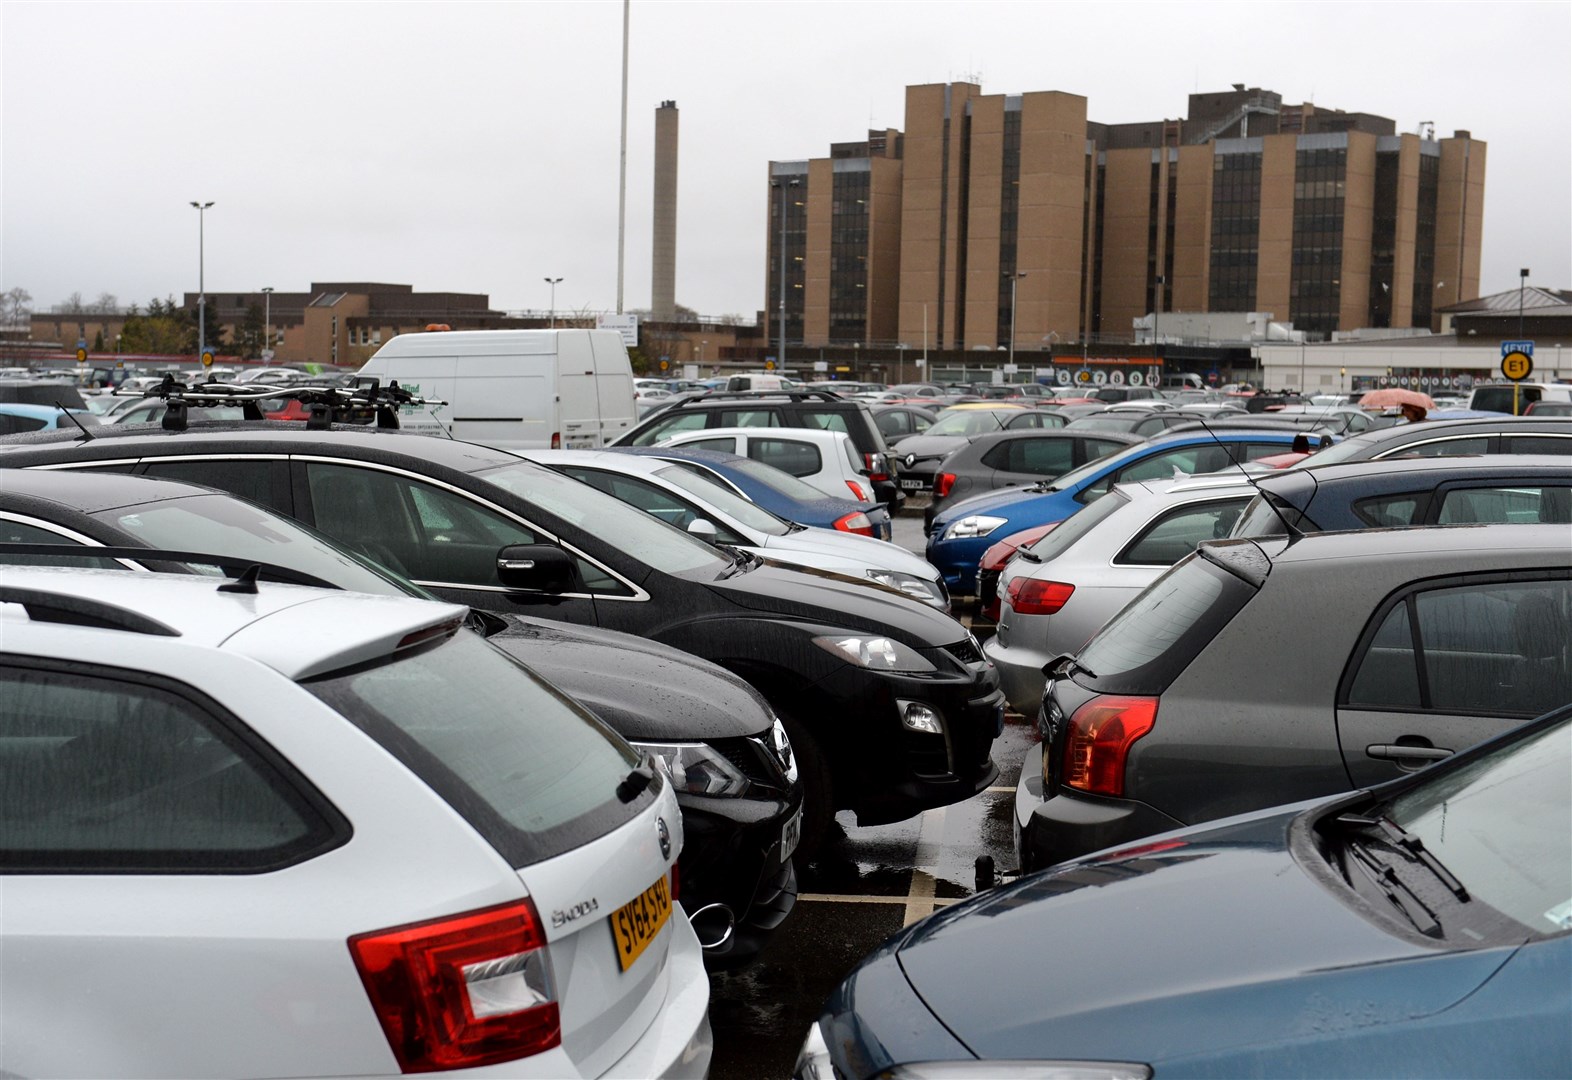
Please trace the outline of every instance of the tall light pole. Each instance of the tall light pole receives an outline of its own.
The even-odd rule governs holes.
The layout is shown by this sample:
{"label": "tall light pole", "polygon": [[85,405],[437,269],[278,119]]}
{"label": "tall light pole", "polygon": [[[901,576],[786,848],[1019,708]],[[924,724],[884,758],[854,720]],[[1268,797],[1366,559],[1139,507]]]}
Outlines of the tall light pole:
{"label": "tall light pole", "polygon": [[697,362],[698,364],[702,365],[705,347],[707,346],[707,339],[701,339],[699,343],[699,348]]}
{"label": "tall light pole", "polygon": [[1530,272],[1527,268],[1520,269],[1520,292],[1519,315],[1519,340],[1523,339],[1524,335],[1524,294],[1526,286],[1526,280]]}
{"label": "tall light pole", "polygon": [[272,360],[272,348],[270,314],[270,305],[271,293],[275,291],[273,287],[263,287],[261,290],[264,295],[265,302],[264,331],[264,346],[261,358],[266,362]]}
{"label": "tall light pole", "polygon": [[1013,367],[1015,360],[1017,285],[1019,280],[1027,276],[1025,271],[1017,271],[1010,274],[1011,290],[1011,303],[1010,336],[1008,355],[1008,363]]}
{"label": "tall light pole", "polygon": [[780,258],[779,305],[779,340],[777,370],[784,370],[786,359],[786,241],[789,189],[799,186],[799,182],[796,178],[788,180],[773,180],[772,186],[781,190]]}
{"label": "tall light pole", "polygon": [[190,205],[199,210],[199,343],[198,355],[199,361],[205,350],[205,210],[213,206],[214,202],[190,201]]}
{"label": "tall light pole", "polygon": [[549,327],[554,329],[555,289],[556,285],[565,279],[561,277],[546,277],[543,279],[550,287],[550,298]]}

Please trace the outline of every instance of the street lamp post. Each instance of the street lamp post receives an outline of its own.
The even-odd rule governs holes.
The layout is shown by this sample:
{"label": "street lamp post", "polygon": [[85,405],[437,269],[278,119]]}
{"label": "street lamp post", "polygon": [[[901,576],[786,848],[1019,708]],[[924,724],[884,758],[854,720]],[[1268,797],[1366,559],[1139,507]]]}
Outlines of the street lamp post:
{"label": "street lamp post", "polygon": [[555,295],[555,288],[557,284],[564,280],[562,277],[546,277],[543,279],[550,287],[550,296],[549,327],[554,329]]}
{"label": "street lamp post", "polygon": [[1527,268],[1520,269],[1520,292],[1518,336],[1520,340],[1524,338],[1524,294],[1526,286],[1526,280],[1530,272]]}
{"label": "street lamp post", "polygon": [[198,360],[206,352],[205,345],[205,210],[213,206],[214,202],[190,201],[190,205],[199,210],[199,339]]}
{"label": "street lamp post", "polygon": [[707,339],[700,339],[699,346],[698,357],[696,362],[701,365],[703,362],[704,350],[707,344]]}
{"label": "street lamp post", "polygon": [[772,181],[772,187],[779,188],[781,192],[780,256],[779,307],[779,341],[777,370],[785,370],[786,354],[786,243],[788,201],[789,189],[797,187],[800,183],[796,178],[785,181],[778,180]]}
{"label": "street lamp post", "polygon": [[272,346],[270,316],[270,305],[271,293],[275,291],[273,287],[263,287],[261,291],[264,295],[265,305],[264,328],[264,345],[261,358],[266,362],[272,360]]}
{"label": "street lamp post", "polygon": [[1008,353],[1008,363],[1013,367],[1015,362],[1017,286],[1019,279],[1026,277],[1028,272],[1016,271],[1010,275],[1011,285],[1011,304],[1010,339]]}

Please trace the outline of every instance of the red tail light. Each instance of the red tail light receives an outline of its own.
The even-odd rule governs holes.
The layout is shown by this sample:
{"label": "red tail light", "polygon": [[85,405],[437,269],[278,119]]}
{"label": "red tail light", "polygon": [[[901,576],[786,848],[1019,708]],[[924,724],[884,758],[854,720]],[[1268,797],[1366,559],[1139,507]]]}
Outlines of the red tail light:
{"label": "red tail light", "polygon": [[347,942],[376,1014],[404,1073],[466,1068],[509,1061],[551,1049],[561,1043],[560,1017],[544,931],[533,903],[528,899],[461,915],[358,935]]}
{"label": "red tail light", "polygon": [[878,452],[869,452],[864,454],[865,466],[868,471],[870,479],[875,482],[887,481],[889,478],[885,456]]}
{"label": "red tail light", "polygon": [[834,529],[851,533],[873,537],[873,529],[870,521],[866,514],[860,511],[855,511],[838,518],[833,524]]}
{"label": "red tail light", "polygon": [[553,432],[550,443],[550,449],[559,450],[562,448],[561,443],[561,436],[560,432]]}
{"label": "red tail light", "polygon": [[933,492],[935,498],[943,498],[949,495],[957,478],[956,474],[943,472],[937,474],[934,481]]}
{"label": "red tail light", "polygon": [[873,501],[871,495],[869,495],[857,481],[846,479],[845,483],[858,501],[865,502]]}
{"label": "red tail light", "polygon": [[985,619],[994,623],[998,623],[1001,615],[1001,603],[998,597],[996,596],[984,605],[983,612]]}
{"label": "red tail light", "polygon": [[1117,797],[1123,795],[1127,755],[1133,743],[1153,728],[1159,699],[1151,697],[1100,696],[1086,703],[1071,718],[1065,744],[1063,781],[1067,786],[1095,794]]}
{"label": "red tail light", "polygon": [[673,862],[671,866],[671,878],[670,882],[671,892],[671,899],[675,904],[680,898],[680,881],[679,866],[677,862]]}
{"label": "red tail light", "polygon": [[1006,594],[1015,612],[1024,615],[1050,615],[1058,613],[1074,592],[1076,587],[1071,584],[1039,580],[1017,575],[1008,585]]}

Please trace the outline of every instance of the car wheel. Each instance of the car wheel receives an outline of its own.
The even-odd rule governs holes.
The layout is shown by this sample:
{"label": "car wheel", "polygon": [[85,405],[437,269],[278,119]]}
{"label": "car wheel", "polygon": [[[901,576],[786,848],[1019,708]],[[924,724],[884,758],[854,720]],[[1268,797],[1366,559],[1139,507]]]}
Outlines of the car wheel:
{"label": "car wheel", "polygon": [[789,739],[803,789],[803,813],[802,830],[796,855],[803,862],[813,860],[822,845],[834,819],[833,781],[827,759],[817,741],[802,724],[789,715],[777,709]]}

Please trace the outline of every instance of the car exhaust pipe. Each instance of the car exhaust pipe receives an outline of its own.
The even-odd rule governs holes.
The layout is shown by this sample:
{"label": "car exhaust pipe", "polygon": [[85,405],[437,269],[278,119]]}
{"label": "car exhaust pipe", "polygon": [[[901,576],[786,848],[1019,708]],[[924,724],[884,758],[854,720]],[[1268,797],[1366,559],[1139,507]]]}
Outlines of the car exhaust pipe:
{"label": "car exhaust pipe", "polygon": [[735,914],[726,904],[715,903],[700,908],[690,915],[690,921],[703,950],[717,949],[731,939],[735,926]]}

